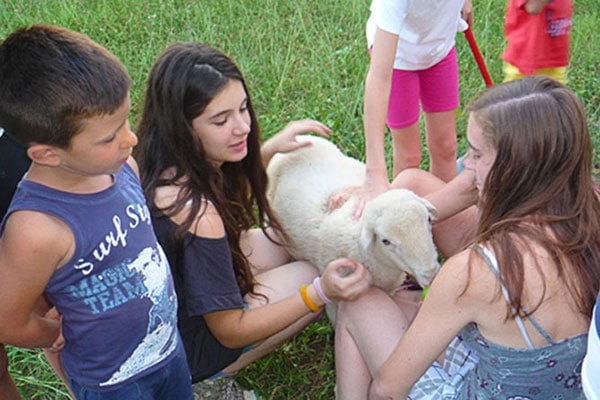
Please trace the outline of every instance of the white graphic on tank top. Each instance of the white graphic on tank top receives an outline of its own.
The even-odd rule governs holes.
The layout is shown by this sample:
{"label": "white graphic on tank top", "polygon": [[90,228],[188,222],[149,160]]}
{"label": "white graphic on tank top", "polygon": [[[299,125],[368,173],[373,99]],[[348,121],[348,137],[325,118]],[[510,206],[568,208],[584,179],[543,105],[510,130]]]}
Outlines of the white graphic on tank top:
{"label": "white graphic on tank top", "polygon": [[158,249],[148,248],[142,250],[136,259],[131,262],[128,267],[131,271],[136,271],[143,276],[143,283],[147,290],[144,296],[149,298],[152,304],[148,313],[148,324],[145,337],[124,363],[120,367],[108,380],[100,384],[100,386],[112,385],[125,380],[161,361],[173,352],[177,344],[177,331],[172,321],[176,321],[176,308],[174,296],[174,292],[170,293],[168,285],[168,274],[169,266],[162,248],[158,245]]}

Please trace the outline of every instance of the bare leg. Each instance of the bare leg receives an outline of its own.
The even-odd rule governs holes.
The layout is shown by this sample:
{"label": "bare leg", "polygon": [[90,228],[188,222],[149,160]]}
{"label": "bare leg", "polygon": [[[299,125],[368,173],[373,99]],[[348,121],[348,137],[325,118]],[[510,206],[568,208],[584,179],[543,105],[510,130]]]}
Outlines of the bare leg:
{"label": "bare leg", "polygon": [[[242,235],[240,242],[242,248],[252,265],[253,272],[258,283],[257,292],[266,295],[268,300],[262,297],[248,295],[245,299],[250,308],[257,308],[265,305],[267,301],[276,302],[293,294],[299,292],[301,285],[311,283],[318,274],[318,270],[309,263],[302,261],[290,262],[290,256],[285,248],[269,240],[265,234],[259,229],[251,229]],[[285,329],[261,342],[254,345],[252,350],[246,352],[223,371],[227,373],[235,373],[247,365],[271,352],[280,345],[300,332],[309,324],[317,319],[322,314],[318,313],[310,313]]]}
{"label": "bare leg", "polygon": [[456,176],[456,153],[457,149],[456,126],[456,109],[434,113],[425,113],[426,135],[426,140],[430,155],[430,169],[431,173],[439,178],[443,181],[448,182]]}
{"label": "bare leg", "polygon": [[419,168],[421,161],[421,143],[419,122],[417,122],[405,128],[390,130],[393,144],[393,177],[397,176],[402,170],[409,168]]}
{"label": "bare leg", "polygon": [[[240,240],[240,245],[242,250],[246,255],[252,265],[254,275],[259,274],[273,268],[281,266],[290,262],[291,258],[289,254],[285,248],[269,240],[262,230],[258,229],[252,229],[242,233]],[[271,229],[268,234],[276,240],[278,240],[277,234],[276,236]]]}
{"label": "bare leg", "polygon": [[9,373],[8,368],[8,359],[6,351],[4,345],[0,345],[0,399],[7,400],[20,400],[21,398],[20,394],[16,386]]}
{"label": "bare leg", "polygon": [[356,301],[339,303],[338,318],[335,333],[335,347],[337,390],[338,400],[366,399],[372,377],[393,351],[414,317],[417,309],[416,304],[402,294],[392,297],[375,287],[371,287]]}
{"label": "bare leg", "polygon": [[[276,302],[292,294],[297,293],[302,285],[311,283],[314,278],[318,275],[317,269],[307,262],[294,262],[275,268],[273,268],[256,276],[259,285],[257,291],[267,296],[270,302]],[[317,319],[322,313],[309,313],[285,329],[270,337],[260,343],[254,345],[253,349],[244,353],[234,363],[227,367],[224,371],[228,373],[234,373],[256,360],[270,353],[280,345],[300,332],[309,324]],[[266,300],[262,297],[250,296],[246,296],[246,300],[250,308],[254,308],[262,306],[266,304]]]}

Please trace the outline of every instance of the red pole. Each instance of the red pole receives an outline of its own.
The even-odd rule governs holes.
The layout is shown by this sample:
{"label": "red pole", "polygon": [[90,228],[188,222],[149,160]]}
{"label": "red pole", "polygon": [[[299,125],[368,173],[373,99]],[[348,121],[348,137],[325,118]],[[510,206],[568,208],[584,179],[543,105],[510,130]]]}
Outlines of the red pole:
{"label": "red pole", "polygon": [[474,57],[485,83],[488,88],[494,85],[493,83],[482,56],[473,34],[470,25],[464,32],[465,36],[467,40]]}

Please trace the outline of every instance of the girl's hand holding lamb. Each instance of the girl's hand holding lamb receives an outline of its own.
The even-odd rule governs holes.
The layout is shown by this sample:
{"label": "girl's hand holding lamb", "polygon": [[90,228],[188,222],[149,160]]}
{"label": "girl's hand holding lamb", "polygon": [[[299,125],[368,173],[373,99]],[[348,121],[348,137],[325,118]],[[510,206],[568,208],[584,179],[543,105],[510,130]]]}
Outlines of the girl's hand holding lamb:
{"label": "girl's hand holding lamb", "polygon": [[329,198],[327,204],[327,211],[330,212],[335,210],[339,208],[345,204],[351,196],[358,194],[362,188],[361,186],[351,186],[340,191],[333,193]]}
{"label": "girl's hand holding lamb", "polygon": [[362,214],[367,203],[371,200],[390,189],[389,182],[387,176],[387,172],[383,170],[381,171],[371,171],[367,168],[364,182],[354,209],[352,217],[353,221],[358,221]]}
{"label": "girl's hand holding lamb", "polygon": [[261,150],[263,160],[266,166],[274,154],[279,153],[286,153],[291,152],[299,148],[312,145],[311,141],[297,141],[296,137],[303,134],[314,133],[327,139],[331,132],[330,128],[318,121],[310,119],[304,120],[299,120],[288,123],[282,130],[264,143]]}
{"label": "girl's hand holding lamb", "polygon": [[322,293],[326,299],[337,300],[354,300],[370,285],[370,276],[368,270],[361,264],[345,258],[339,258],[329,263],[326,267],[320,279],[315,286],[318,292],[320,288]]}

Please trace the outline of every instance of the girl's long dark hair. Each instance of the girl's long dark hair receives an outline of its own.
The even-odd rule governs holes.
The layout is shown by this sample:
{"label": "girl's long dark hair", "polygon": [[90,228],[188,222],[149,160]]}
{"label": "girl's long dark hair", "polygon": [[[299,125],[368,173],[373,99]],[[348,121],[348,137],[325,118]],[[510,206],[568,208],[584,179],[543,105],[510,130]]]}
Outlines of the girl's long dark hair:
{"label": "girl's long dark hair", "polygon": [[591,317],[596,297],[600,289],[600,204],[594,189],[592,173],[592,145],[582,105],[574,93],[560,83],[546,77],[531,77],[495,86],[468,105],[468,110],[482,129],[484,138],[498,153],[486,179],[480,201],[480,219],[475,242],[492,247],[499,261],[500,274],[507,286],[512,307],[522,315],[534,312],[543,299],[525,312],[522,306],[524,282],[523,250],[527,243],[537,243],[550,255],[581,313]]}
{"label": "girl's long dark hair", "polygon": [[[137,130],[140,140],[137,149],[142,184],[154,218],[174,216],[190,203],[191,209],[186,220],[176,228],[175,241],[180,258],[184,249],[184,237],[204,207],[204,200],[211,201],[222,218],[233,258],[233,263],[240,290],[243,295],[253,292],[255,282],[247,259],[240,248],[240,234],[256,225],[266,230],[267,224],[280,232],[281,228],[272,212],[266,197],[267,178],[260,151],[261,140],[258,122],[243,76],[237,66],[226,56],[219,51],[207,45],[195,42],[177,42],[168,47],[157,60],[150,73],[142,117]],[[248,154],[241,162],[226,162],[219,168],[214,167],[207,159],[202,143],[193,133],[192,120],[203,112],[212,99],[219,93],[228,81],[233,79],[241,82],[248,97],[247,105],[251,121],[249,135],[247,139]],[[178,198],[169,207],[159,208],[153,200],[158,187],[179,184],[181,188]],[[174,175],[164,179],[163,173],[170,168],[174,170]]]}

